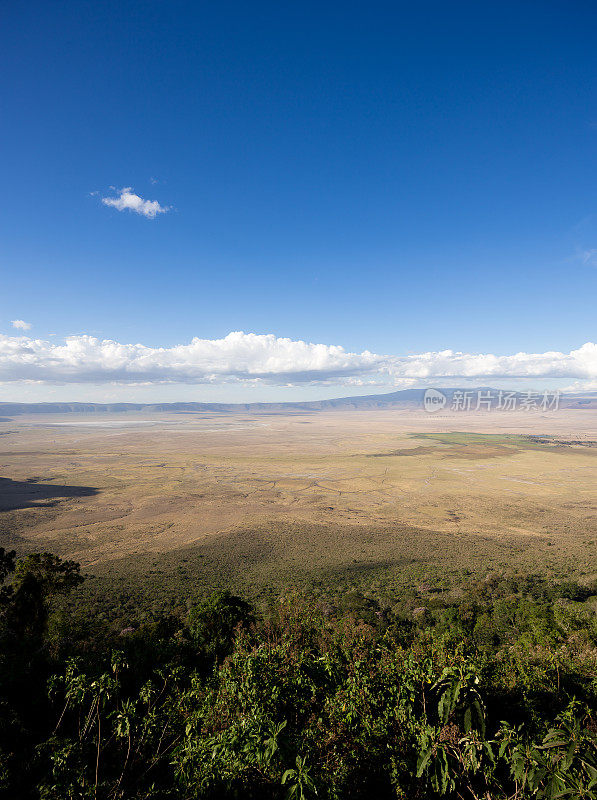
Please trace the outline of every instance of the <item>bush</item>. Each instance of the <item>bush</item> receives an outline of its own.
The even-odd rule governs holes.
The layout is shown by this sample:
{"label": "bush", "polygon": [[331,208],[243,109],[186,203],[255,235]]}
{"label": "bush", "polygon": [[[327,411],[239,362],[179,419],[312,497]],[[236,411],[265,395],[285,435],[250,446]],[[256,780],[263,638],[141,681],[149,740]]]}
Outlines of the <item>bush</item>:
{"label": "bush", "polygon": [[262,798],[354,800],[361,798],[490,798],[494,800],[568,797],[593,799],[597,792],[597,681],[594,611],[578,602],[550,602],[547,582],[519,576],[472,583],[460,600],[436,600],[413,620],[414,597],[395,604],[396,614],[371,597],[349,593],[336,604],[293,594],[278,599],[260,619],[247,601],[225,592],[199,600],[184,617],[143,610],[135,624],[126,627],[80,612],[67,615],[61,596],[81,583],[77,566],[45,554],[16,562],[13,555],[0,550],[0,583],[4,581],[0,619],[0,795],[19,798],[112,800]]}

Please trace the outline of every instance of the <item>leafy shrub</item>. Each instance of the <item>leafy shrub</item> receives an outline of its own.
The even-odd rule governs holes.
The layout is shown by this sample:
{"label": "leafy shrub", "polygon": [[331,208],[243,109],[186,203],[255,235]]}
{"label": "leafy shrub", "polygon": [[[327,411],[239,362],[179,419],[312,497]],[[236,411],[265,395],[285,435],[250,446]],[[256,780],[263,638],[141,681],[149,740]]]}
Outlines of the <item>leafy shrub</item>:
{"label": "leafy shrub", "polygon": [[248,602],[225,591],[198,601],[185,617],[145,610],[127,628],[80,613],[67,614],[59,598],[80,584],[79,566],[45,554],[15,562],[14,555],[0,550],[0,748],[0,795],[18,798],[120,800],[222,798],[356,800],[360,798],[425,798],[515,800],[595,797],[597,793],[597,656],[594,611],[536,576],[499,577],[470,584],[470,591],[444,601],[437,593],[418,620],[411,614],[421,601],[415,593],[390,608],[371,597],[348,592],[336,605],[293,593],[278,599],[260,619]]}

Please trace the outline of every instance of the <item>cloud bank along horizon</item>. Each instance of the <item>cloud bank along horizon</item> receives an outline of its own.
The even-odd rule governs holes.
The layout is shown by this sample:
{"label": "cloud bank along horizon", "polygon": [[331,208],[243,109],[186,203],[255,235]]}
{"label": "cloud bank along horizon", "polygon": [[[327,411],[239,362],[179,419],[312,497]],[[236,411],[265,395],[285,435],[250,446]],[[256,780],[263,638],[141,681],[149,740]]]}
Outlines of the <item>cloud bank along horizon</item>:
{"label": "cloud bank along horizon", "polygon": [[309,385],[348,387],[385,386],[406,387],[434,382],[445,386],[450,381],[480,379],[513,381],[562,380],[574,381],[569,389],[597,390],[597,343],[589,342],[567,353],[556,351],[502,355],[487,353],[468,353],[445,350],[412,355],[378,354],[368,351],[350,352],[339,346],[238,331],[219,339],[193,338],[189,343],[166,347],[151,347],[140,344],[122,343],[89,335],[72,335],[62,340],[38,338],[27,335],[0,335],[0,383],[35,382],[41,384],[142,384],[218,385],[240,383],[258,383],[274,386],[298,387]]}

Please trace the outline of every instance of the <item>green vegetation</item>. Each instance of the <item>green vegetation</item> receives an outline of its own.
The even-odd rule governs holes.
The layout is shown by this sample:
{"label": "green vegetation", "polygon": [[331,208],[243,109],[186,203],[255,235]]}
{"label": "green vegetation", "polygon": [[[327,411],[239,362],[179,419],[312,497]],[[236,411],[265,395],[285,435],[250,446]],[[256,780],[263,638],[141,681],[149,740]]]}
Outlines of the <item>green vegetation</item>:
{"label": "green vegetation", "polygon": [[125,610],[106,603],[103,614],[92,613],[78,565],[44,553],[21,558],[0,549],[0,794],[12,798],[72,799],[261,798],[446,798],[457,799],[594,798],[597,791],[597,628],[594,585],[527,575],[501,574],[464,578],[458,586],[423,585],[391,598],[354,591],[313,595],[291,591],[257,607],[227,592],[205,594],[167,614],[131,603]]}
{"label": "green vegetation", "polygon": [[547,436],[539,437],[534,435],[501,433],[497,434],[462,432],[447,432],[435,433],[417,433],[411,434],[411,438],[437,442],[446,457],[481,458],[508,456],[527,450],[537,450],[552,453],[566,451],[570,443]]}
{"label": "green vegetation", "polygon": [[501,537],[460,533],[456,523],[454,533],[405,525],[336,526],[286,523],[243,528],[209,537],[194,545],[163,553],[143,553],[94,565],[93,572],[77,592],[75,605],[89,607],[95,616],[118,617],[124,628],[140,615],[151,613],[184,615],[190,602],[199,594],[229,590],[262,608],[292,588],[314,597],[317,602],[342,603],[342,598],[355,590],[377,598],[384,605],[407,614],[426,602],[425,585],[442,591],[444,596],[462,594],[470,580],[483,580],[488,573],[508,574],[514,565],[524,574],[539,574],[556,583],[572,578],[586,585],[595,578],[596,546],[594,530],[575,528],[575,547],[562,545],[559,531],[541,536],[504,533]]}
{"label": "green vegetation", "polygon": [[[524,448],[532,447],[536,443],[533,437],[528,435],[504,433],[492,434],[484,433],[451,431],[453,432],[414,433],[410,434],[411,438],[433,440],[449,445],[454,444],[466,445],[485,444],[506,445]],[[545,436],[545,444],[549,443],[549,438]]]}

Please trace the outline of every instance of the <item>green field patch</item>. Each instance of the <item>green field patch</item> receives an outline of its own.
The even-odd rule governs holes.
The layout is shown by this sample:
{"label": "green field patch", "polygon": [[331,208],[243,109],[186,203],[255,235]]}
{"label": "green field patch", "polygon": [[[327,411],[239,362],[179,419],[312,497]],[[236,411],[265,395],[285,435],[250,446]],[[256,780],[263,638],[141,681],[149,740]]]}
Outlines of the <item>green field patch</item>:
{"label": "green field patch", "polygon": [[454,458],[477,459],[508,456],[524,450],[562,451],[567,450],[567,446],[546,436],[538,437],[529,435],[511,434],[491,434],[453,431],[438,433],[409,433],[409,438],[437,442],[443,453],[443,458]]}
{"label": "green field patch", "polygon": [[[533,443],[531,437],[517,434],[488,434],[472,432],[464,432],[452,431],[454,432],[430,433],[413,433],[409,434],[409,438],[422,439],[437,441],[443,444],[452,445],[458,444],[463,445],[480,444],[484,444],[525,447]],[[539,445],[543,443],[536,443]]]}
{"label": "green field patch", "polygon": [[509,456],[524,450],[568,450],[567,443],[544,436],[512,434],[490,434],[454,431],[439,433],[409,433],[409,438],[426,440],[430,444],[409,448],[404,448],[383,452],[367,454],[369,458],[406,457],[432,455],[439,455],[444,458],[482,459]]}

